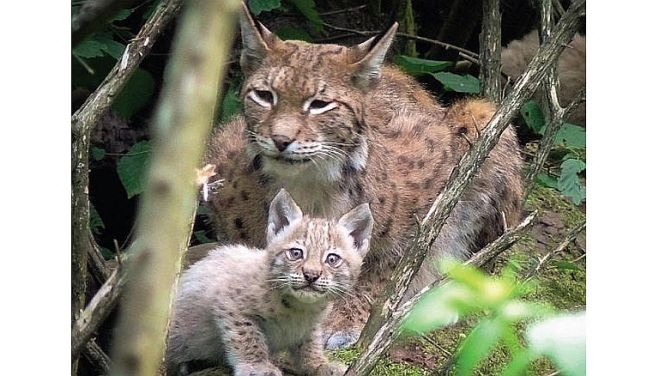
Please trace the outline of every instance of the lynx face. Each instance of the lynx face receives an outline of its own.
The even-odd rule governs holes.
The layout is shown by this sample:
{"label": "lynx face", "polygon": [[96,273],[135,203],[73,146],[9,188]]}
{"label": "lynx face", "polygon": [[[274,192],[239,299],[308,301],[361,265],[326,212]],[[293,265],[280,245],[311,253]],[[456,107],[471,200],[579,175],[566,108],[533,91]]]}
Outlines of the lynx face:
{"label": "lynx face", "polygon": [[391,38],[384,38],[376,44],[373,39],[351,48],[335,45],[319,45],[296,41],[282,41],[260,24],[254,24],[252,19],[242,19],[243,53],[240,63],[247,77],[241,93],[251,154],[263,156],[264,171],[279,175],[299,175],[307,171],[319,172],[331,180],[338,178],[343,166],[350,163],[356,170],[364,167],[367,149],[363,134],[364,121],[362,100],[369,88],[379,77],[379,67],[390,43]]}
{"label": "lynx face", "polygon": [[285,294],[303,303],[311,303],[342,295],[348,295],[359,274],[363,258],[368,249],[368,244],[373,221],[368,204],[363,204],[341,217],[338,222],[321,219],[313,219],[302,215],[299,209],[287,192],[282,190],[271,203],[268,227],[268,243],[267,250],[271,257],[270,267],[268,279],[274,289],[279,289]]}

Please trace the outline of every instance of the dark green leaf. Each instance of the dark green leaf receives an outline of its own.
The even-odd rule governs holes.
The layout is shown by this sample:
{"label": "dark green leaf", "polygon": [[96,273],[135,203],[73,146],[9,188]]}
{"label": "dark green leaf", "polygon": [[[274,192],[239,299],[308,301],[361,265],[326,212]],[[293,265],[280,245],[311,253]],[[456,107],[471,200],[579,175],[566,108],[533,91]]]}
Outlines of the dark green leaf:
{"label": "dark green leaf", "polygon": [[463,76],[448,72],[438,72],[434,73],[431,73],[434,78],[441,82],[446,90],[449,90],[462,93],[479,93],[480,89],[480,81],[475,77],[467,74]]}
{"label": "dark green leaf", "polygon": [[117,172],[127,194],[128,198],[132,197],[143,192],[147,163],[149,159],[151,148],[150,141],[140,141],[134,145],[125,155],[121,157],[117,163]]}
{"label": "dark green leaf", "polygon": [[545,119],[542,111],[538,103],[534,100],[530,100],[524,104],[520,110],[522,116],[527,126],[537,134],[541,134],[544,133]]}
{"label": "dark green leaf", "polygon": [[239,91],[237,87],[231,85],[227,90],[224,95],[221,106],[220,111],[220,122],[224,123],[225,122],[230,119],[234,116],[240,111],[241,107],[241,102],[239,96]]}
{"label": "dark green leaf", "polygon": [[73,53],[82,58],[87,58],[100,57],[104,55],[104,45],[98,41],[93,39],[87,39],[82,42],[74,48]]}
{"label": "dark green leaf", "polygon": [[110,19],[109,22],[122,21],[129,17],[132,13],[134,9],[123,9],[118,12],[117,12],[115,16]]}
{"label": "dark green leaf", "polygon": [[558,179],[545,173],[539,173],[537,177],[537,181],[540,185],[556,189],[558,188]]}
{"label": "dark green leaf", "polygon": [[288,0],[288,2],[295,6],[304,16],[309,22],[311,26],[314,31],[320,33],[324,33],[324,29],[322,25],[322,20],[317,10],[316,9],[314,0]]}
{"label": "dark green leaf", "polygon": [[116,99],[112,107],[116,111],[125,118],[129,119],[138,111],[148,103],[152,96],[155,90],[155,83],[150,73],[138,67],[126,85]]}
{"label": "dark green leaf", "polygon": [[584,128],[573,124],[568,123],[564,123],[558,131],[555,139],[555,143],[563,145],[570,148],[576,148],[580,149],[586,147],[586,132]]}
{"label": "dark green leaf", "polygon": [[586,169],[586,165],[583,161],[575,159],[566,159],[561,165],[561,173],[558,182],[558,188],[562,194],[570,198],[575,205],[579,205],[586,197],[585,187],[581,183],[580,178],[578,174]]}
{"label": "dark green leaf", "polygon": [[427,73],[432,73],[444,70],[452,66],[454,63],[447,61],[440,61],[423,59],[402,55],[396,55],[394,58],[394,63],[407,73],[416,76]]}
{"label": "dark green leaf", "polygon": [[308,42],[312,42],[312,37],[304,30],[296,27],[290,26],[286,26],[279,29],[275,34],[283,40],[300,40]]}
{"label": "dark green leaf", "polygon": [[195,239],[199,242],[203,244],[207,243],[211,243],[215,241],[211,239],[206,235],[206,234],[204,230],[200,230],[194,232]]}
{"label": "dark green leaf", "polygon": [[501,320],[485,319],[479,323],[467,337],[461,347],[457,356],[456,367],[456,376],[466,376],[471,375],[478,362],[485,357],[494,346],[501,338],[504,330],[504,324]]}
{"label": "dark green leaf", "polygon": [[95,234],[100,234],[101,230],[105,229],[104,222],[95,208],[93,204],[90,203],[90,214],[89,212],[90,218],[90,230]]}
{"label": "dark green leaf", "polygon": [[106,152],[104,149],[96,147],[91,147],[90,151],[91,155],[94,160],[98,161],[104,158]]}
{"label": "dark green leaf", "polygon": [[280,0],[249,0],[249,7],[252,12],[257,17],[261,12],[266,11],[270,11],[281,7],[281,3]]}

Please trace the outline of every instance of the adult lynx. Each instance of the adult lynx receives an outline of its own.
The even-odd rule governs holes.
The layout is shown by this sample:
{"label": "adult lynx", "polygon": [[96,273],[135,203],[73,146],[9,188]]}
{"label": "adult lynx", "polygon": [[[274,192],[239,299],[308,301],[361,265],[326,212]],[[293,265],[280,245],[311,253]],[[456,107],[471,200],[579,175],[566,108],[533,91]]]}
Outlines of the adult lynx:
{"label": "adult lynx", "polygon": [[[389,278],[416,226],[415,217],[422,217],[445,184],[452,170],[493,114],[494,106],[482,100],[467,100],[445,108],[408,75],[382,63],[398,28],[396,24],[380,38],[373,38],[353,47],[313,44],[297,41],[282,41],[262,25],[255,22],[245,9],[240,20],[243,46],[241,64],[245,77],[241,93],[243,112],[221,128],[210,139],[205,162],[217,165],[218,176],[225,179],[225,185],[209,202],[220,241],[242,242],[259,247],[264,246],[268,203],[281,188],[285,188],[305,212],[314,216],[336,218],[358,203],[369,202],[375,219],[371,251],[367,256],[354,298],[339,303],[327,322],[327,345],[330,349],[355,342],[368,316],[370,304]],[[433,251],[408,292],[408,296],[436,277],[435,259],[445,254],[464,259],[501,233],[506,223],[513,226],[518,220],[522,195],[521,170],[522,163],[514,130],[508,129],[452,213],[433,247]]]}

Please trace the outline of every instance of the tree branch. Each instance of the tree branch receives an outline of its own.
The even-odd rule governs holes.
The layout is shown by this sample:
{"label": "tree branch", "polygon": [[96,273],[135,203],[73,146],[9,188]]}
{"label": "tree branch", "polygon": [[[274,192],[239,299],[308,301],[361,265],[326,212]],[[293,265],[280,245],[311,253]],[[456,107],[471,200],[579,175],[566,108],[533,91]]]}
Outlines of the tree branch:
{"label": "tree branch", "polygon": [[556,60],[564,47],[577,30],[579,17],[585,13],[585,0],[575,0],[557,26],[556,34],[544,45],[540,47],[537,53],[485,128],[481,131],[481,135],[471,149],[463,157],[451,174],[445,187],[435,200],[420,225],[415,237],[404,250],[403,257],[395,271],[392,280],[374,306],[359,343],[370,343],[367,349],[353,364],[349,370],[348,375],[365,375],[373,368],[378,357],[390,344],[394,328],[393,323],[397,325],[399,314],[398,309],[411,280],[417,272],[453,208],[466,188],[474,177],[501,135],[521,106],[537,89],[550,64]]}
{"label": "tree branch", "polygon": [[79,43],[96,30],[121,9],[130,7],[136,0],[87,0],[77,13],[72,19],[72,30],[71,34],[72,42],[72,48],[78,45]]}
{"label": "tree branch", "polygon": [[198,0],[186,3],[186,8],[174,41],[172,59],[166,70],[165,85],[159,101],[153,126],[153,153],[137,221],[136,239],[130,250],[133,254],[128,263],[129,279],[112,350],[114,365],[112,375],[155,375],[163,355],[168,321],[176,280],[180,270],[181,258],[188,245],[197,196],[195,171],[202,157],[204,145],[212,124],[214,110],[221,82],[226,71],[226,61],[233,42],[234,28],[241,2],[237,0]]}
{"label": "tree branch", "polygon": [[501,14],[499,0],[483,0],[483,19],[482,30],[480,36],[480,67],[481,95],[496,103],[500,102],[502,93],[501,88]]}
{"label": "tree branch", "polygon": [[108,355],[101,349],[98,345],[95,340],[91,339],[85,346],[83,353],[84,356],[88,361],[91,364],[97,369],[97,374],[102,375],[107,375],[111,367],[112,362]]}

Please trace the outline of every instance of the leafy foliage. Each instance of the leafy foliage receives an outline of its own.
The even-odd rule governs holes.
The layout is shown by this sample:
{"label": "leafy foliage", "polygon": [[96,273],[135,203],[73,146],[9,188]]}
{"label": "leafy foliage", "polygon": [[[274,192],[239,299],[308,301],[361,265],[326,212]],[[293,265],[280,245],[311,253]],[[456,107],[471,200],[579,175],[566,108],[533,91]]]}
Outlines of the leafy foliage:
{"label": "leafy foliage", "polygon": [[541,108],[537,102],[533,100],[530,100],[523,105],[520,111],[524,120],[528,127],[532,130],[537,134],[544,134],[545,122],[544,115]]}
{"label": "leafy foliage", "polygon": [[150,156],[151,146],[150,141],[140,141],[134,145],[125,155],[121,157],[117,163],[117,172],[127,194],[128,198],[132,197],[143,192],[144,188],[144,181],[147,164]]}
{"label": "leafy foliage", "polygon": [[117,97],[114,102],[112,108],[125,118],[131,118],[150,101],[155,91],[155,82],[151,74],[145,70],[138,68],[133,74],[122,91]]}
{"label": "leafy foliage", "polygon": [[438,72],[436,73],[432,73],[432,76],[443,84],[445,89],[457,92],[464,93],[475,94],[480,92],[480,81],[475,77],[468,74],[466,75],[460,75],[448,72]]}
{"label": "leafy foliage", "polygon": [[324,34],[325,32],[323,25],[323,22],[315,6],[315,0],[286,0],[290,3],[306,18],[310,26],[314,32]]}
{"label": "leafy foliage", "polygon": [[249,0],[248,4],[250,9],[252,13],[256,16],[265,11],[270,11],[281,7],[281,0]]}
{"label": "leafy foliage", "polygon": [[241,102],[239,96],[239,90],[237,85],[231,84],[227,89],[223,96],[222,101],[220,108],[220,121],[224,122],[230,119],[237,114],[240,110],[241,106]]}
{"label": "leafy foliage", "polygon": [[580,204],[586,197],[585,187],[581,183],[579,174],[586,169],[586,163],[580,160],[571,158],[565,160],[561,165],[561,173],[557,183],[558,189],[566,196],[570,198],[575,205]]}
{"label": "leafy foliage", "polygon": [[395,55],[394,60],[395,64],[407,73],[416,76],[429,73],[433,73],[445,70],[455,64],[453,62],[445,61],[440,61],[423,59],[404,55]]}
{"label": "leafy foliage", "polygon": [[303,29],[291,26],[286,26],[276,30],[275,34],[283,40],[300,40],[308,42],[312,42],[312,37]]}
{"label": "leafy foliage", "polygon": [[105,225],[103,221],[93,204],[90,203],[90,230],[95,234],[100,234],[101,230],[105,229]]}

